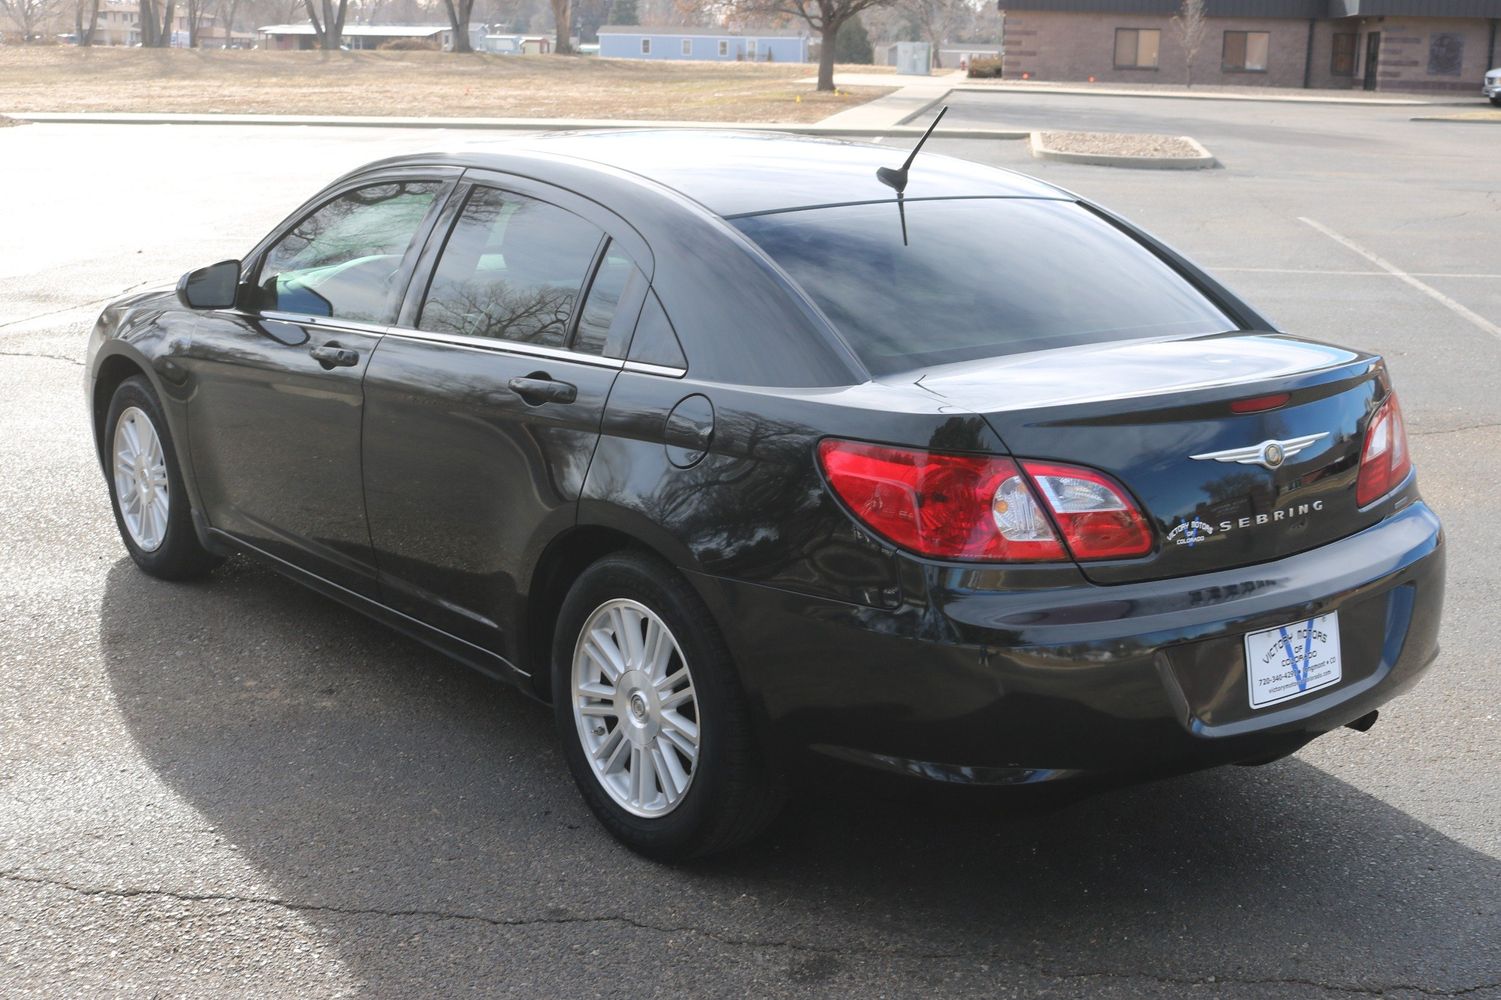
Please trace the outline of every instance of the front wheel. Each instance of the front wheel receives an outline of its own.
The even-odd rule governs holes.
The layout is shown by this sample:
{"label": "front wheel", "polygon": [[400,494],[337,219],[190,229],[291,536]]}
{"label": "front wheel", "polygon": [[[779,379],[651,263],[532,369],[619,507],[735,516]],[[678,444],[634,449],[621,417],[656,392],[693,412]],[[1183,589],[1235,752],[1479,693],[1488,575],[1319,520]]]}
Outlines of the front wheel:
{"label": "front wheel", "polygon": [[223,560],[204,549],[195,532],[190,507],[165,417],[150,384],[142,375],[125,379],[116,389],[106,418],[103,440],[106,449],[107,479],[117,527],[131,557],[140,568],[151,575],[168,580],[194,579],[208,573]]}
{"label": "front wheel", "polygon": [[780,785],[753,736],[750,714],[726,645],[697,594],[672,568],[646,555],[622,552],[594,563],[576,580],[561,609],[554,645],[553,694],[556,721],[569,767],[588,806],[611,833],[638,853],[661,860],[674,860],[726,850],[750,839],[772,819],[780,802]]}
{"label": "front wheel", "polygon": [[1501,96],[1490,97],[1490,102],[1495,106],[1501,107]]}

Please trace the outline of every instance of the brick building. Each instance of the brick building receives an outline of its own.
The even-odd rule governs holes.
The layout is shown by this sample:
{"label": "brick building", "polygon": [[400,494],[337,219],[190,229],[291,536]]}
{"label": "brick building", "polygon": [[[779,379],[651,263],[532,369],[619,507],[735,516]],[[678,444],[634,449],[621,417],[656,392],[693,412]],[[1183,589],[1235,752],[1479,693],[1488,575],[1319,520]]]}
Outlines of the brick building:
{"label": "brick building", "polygon": [[[1208,30],[1193,65],[1193,82],[1203,84],[1477,93],[1486,70],[1501,64],[1497,34],[1501,19],[1501,0],[1206,0]],[[1170,18],[1180,10],[1181,0],[999,0],[1004,18],[1004,76],[1042,80],[1182,84],[1187,67],[1184,48]]]}

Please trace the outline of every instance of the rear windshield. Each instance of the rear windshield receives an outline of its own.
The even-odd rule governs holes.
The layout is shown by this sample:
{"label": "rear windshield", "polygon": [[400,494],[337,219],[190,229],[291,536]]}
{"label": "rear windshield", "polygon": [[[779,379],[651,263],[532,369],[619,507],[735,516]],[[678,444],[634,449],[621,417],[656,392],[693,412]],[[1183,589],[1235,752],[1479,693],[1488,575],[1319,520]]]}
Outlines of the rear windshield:
{"label": "rear windshield", "polygon": [[1139,243],[1088,210],[1072,202],[1018,199],[907,200],[905,245],[895,202],[822,208],[744,217],[730,220],[790,274],[833,322],[872,372],[879,375],[952,362],[1072,345],[1131,339],[1199,335],[1235,329],[1235,324],[1176,272]]}

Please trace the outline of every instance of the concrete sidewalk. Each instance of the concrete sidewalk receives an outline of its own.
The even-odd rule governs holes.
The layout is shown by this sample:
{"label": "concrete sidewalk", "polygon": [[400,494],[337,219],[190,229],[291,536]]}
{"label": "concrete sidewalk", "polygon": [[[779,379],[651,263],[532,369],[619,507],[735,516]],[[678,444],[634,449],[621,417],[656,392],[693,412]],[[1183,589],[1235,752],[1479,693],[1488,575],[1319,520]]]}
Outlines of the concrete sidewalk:
{"label": "concrete sidewalk", "polygon": [[[1134,97],[1220,101],[1386,106],[1427,106],[1435,103],[1419,97],[1381,97],[1351,96],[1341,91],[1282,91],[1269,88],[1215,89],[1188,89],[1169,86],[1134,88],[1081,84],[1023,82],[1010,80],[970,80],[964,72],[955,70],[928,77],[900,76],[893,78],[891,74],[841,73],[834,75],[837,87],[889,87],[899,81],[902,87],[893,93],[825,119],[824,123],[846,121],[867,124],[878,120],[877,109],[896,111],[909,107],[908,117],[927,105],[919,105],[924,97],[929,105],[954,91],[1028,94],[1033,95],[1082,95],[1098,97]],[[812,77],[797,82],[813,82]]]}

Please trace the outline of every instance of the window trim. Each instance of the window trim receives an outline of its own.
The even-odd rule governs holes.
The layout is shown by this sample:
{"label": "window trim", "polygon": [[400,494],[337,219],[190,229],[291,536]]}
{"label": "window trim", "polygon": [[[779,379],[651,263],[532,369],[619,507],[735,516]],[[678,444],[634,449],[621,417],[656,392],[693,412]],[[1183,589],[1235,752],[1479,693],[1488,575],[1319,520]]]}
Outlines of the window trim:
{"label": "window trim", "polygon": [[652,54],[652,39],[649,37],[644,37],[640,39],[640,55],[648,55]]}
{"label": "window trim", "polygon": [[[1116,27],[1114,35],[1114,47],[1112,53],[1113,68],[1117,70],[1135,70],[1158,71],[1160,67],[1161,28]],[[1158,37],[1158,63],[1149,65],[1140,63],[1140,36],[1142,32],[1155,32]],[[1116,61],[1119,50],[1120,36],[1122,32],[1131,32],[1137,36],[1134,58],[1138,61],[1131,64],[1122,64]]]}
{"label": "window trim", "polygon": [[[1221,71],[1227,73],[1257,73],[1264,74],[1269,72],[1270,54],[1270,31],[1232,29],[1224,31],[1222,35],[1222,48]],[[1226,49],[1230,35],[1239,35],[1246,36],[1244,52],[1249,53],[1249,38],[1253,35],[1264,35],[1267,39],[1267,65],[1260,68],[1250,68],[1243,65],[1237,67],[1229,65],[1226,61]],[[1245,55],[1242,58],[1244,64]]]}
{"label": "window trim", "polygon": [[718,56],[725,57],[729,55],[729,41],[726,39],[720,39],[718,42]]}
{"label": "window trim", "polygon": [[681,41],[680,54],[683,56],[692,56],[692,39],[684,37]]}
{"label": "window trim", "polygon": [[[239,285],[255,287],[269,251],[309,217],[344,195],[361,188],[389,183],[431,182],[440,185],[427,211],[415,230],[398,268],[401,276],[393,287],[393,302],[399,319],[412,283],[419,269],[423,252],[459,183],[462,169],[454,167],[418,167],[387,168],[349,177],[317,193],[274,228],[243,258]],[[336,322],[357,323],[362,321],[341,320],[337,317],[313,317],[273,310],[263,312],[255,301],[246,313],[252,316],[275,314],[279,317],[295,315],[331,325]],[[385,324],[365,324],[366,328],[384,328]]]}

